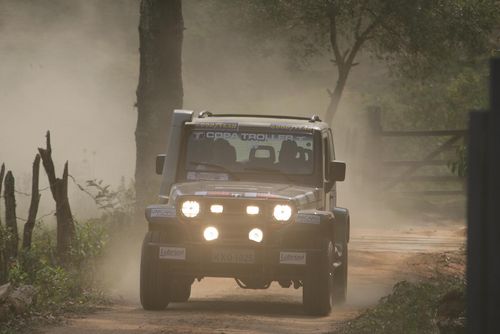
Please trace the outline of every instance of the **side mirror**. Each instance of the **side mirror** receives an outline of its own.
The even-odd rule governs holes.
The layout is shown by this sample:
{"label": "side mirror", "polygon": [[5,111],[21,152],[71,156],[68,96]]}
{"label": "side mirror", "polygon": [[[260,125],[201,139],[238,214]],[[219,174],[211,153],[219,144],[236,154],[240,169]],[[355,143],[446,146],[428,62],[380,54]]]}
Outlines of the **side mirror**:
{"label": "side mirror", "polygon": [[339,161],[331,161],[329,165],[329,181],[332,182],[344,181],[345,179],[346,170],[346,166],[345,162]]}
{"label": "side mirror", "polygon": [[161,175],[162,175],[165,161],[166,157],[166,155],[164,154],[158,154],[156,158],[156,174]]}

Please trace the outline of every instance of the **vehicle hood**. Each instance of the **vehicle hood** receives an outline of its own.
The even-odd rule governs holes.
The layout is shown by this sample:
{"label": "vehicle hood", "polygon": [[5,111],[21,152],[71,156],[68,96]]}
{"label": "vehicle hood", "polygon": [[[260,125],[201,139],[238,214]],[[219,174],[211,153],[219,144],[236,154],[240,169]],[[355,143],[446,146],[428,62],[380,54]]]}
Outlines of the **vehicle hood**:
{"label": "vehicle hood", "polygon": [[220,197],[231,198],[256,198],[281,199],[291,201],[298,207],[304,208],[310,206],[314,203],[321,202],[321,192],[318,188],[276,183],[245,182],[241,181],[197,181],[175,184],[172,188],[169,200],[175,202],[177,197],[190,195],[195,196]]}

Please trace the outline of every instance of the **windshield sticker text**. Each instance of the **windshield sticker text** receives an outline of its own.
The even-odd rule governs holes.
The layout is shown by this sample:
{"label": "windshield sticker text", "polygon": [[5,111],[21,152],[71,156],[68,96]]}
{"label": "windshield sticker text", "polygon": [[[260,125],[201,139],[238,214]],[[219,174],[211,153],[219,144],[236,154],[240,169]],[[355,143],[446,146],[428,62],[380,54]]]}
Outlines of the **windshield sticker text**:
{"label": "windshield sticker text", "polygon": [[299,141],[310,140],[310,137],[306,136],[300,136],[284,134],[262,133],[254,133],[244,132],[240,133],[236,132],[208,131],[197,131],[193,132],[194,140],[211,139],[238,139],[244,141],[279,141],[292,140]]}

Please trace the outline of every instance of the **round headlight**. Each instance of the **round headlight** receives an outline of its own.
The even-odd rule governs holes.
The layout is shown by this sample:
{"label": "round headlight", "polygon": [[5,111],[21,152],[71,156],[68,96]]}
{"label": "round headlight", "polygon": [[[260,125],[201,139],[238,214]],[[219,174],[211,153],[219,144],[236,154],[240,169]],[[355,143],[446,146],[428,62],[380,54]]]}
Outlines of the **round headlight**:
{"label": "round headlight", "polygon": [[217,229],[218,228],[212,227],[214,226],[210,226],[204,229],[203,235],[205,239],[205,240],[210,241],[215,240],[219,237],[219,233]]}
{"label": "round headlight", "polygon": [[292,210],[291,206],[279,204],[274,207],[273,214],[274,218],[279,221],[287,221],[291,218],[292,214]]}
{"label": "round headlight", "polygon": [[263,232],[262,230],[258,228],[253,228],[249,233],[249,239],[256,242],[261,242],[263,239]]}
{"label": "round headlight", "polygon": [[181,207],[181,211],[184,216],[188,218],[193,218],[197,216],[199,214],[200,210],[200,204],[196,201],[190,200],[188,200],[183,202]]}

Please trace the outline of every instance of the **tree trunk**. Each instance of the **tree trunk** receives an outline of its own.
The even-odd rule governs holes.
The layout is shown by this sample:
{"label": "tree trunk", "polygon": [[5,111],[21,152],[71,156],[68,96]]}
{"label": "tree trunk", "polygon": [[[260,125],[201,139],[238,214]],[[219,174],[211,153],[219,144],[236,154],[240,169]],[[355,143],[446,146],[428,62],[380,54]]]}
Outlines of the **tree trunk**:
{"label": "tree trunk", "polygon": [[15,191],[15,180],[13,175],[11,171],[8,171],[5,178],[5,188],[4,192],[6,215],[6,228],[8,235],[6,246],[6,260],[14,259],[17,257],[18,249],[18,241],[19,243],[17,224],[16,210]]}
{"label": "tree trunk", "polygon": [[159,178],[155,173],[155,155],[165,152],[170,121],[173,110],[182,107],[183,97],[182,74],[182,64],[181,57],[184,26],[183,22],[181,0],[141,0],[139,33],[140,41],[140,72],[137,93],[138,120],[135,134],[136,138],[136,165],[135,178],[136,200],[136,217],[142,217],[145,206],[154,202],[159,189]]}
{"label": "tree trunk", "polygon": [[339,70],[339,77],[336,84],[334,91],[330,95],[330,102],[326,113],[325,120],[324,120],[327,124],[331,124],[335,115],[336,115],[341,98],[347,82],[347,78],[350,71],[350,68],[346,70]]}
{"label": "tree trunk", "polygon": [[50,137],[50,133],[48,130],[46,137],[46,149],[38,148],[42,161],[43,165],[49,180],[49,183],[52,195],[56,203],[57,238],[57,252],[60,260],[65,263],[69,256],[72,242],[74,238],[75,230],[74,223],[70,207],[68,196],[68,162],[65,163],[63,175],[62,179],[56,178],[54,165],[51,154],[52,154]]}
{"label": "tree trunk", "polygon": [[39,204],[40,198],[41,196],[39,192],[39,174],[40,160],[40,156],[41,155],[37,154],[34,161],[33,165],[31,202],[30,205],[28,218],[24,226],[23,235],[23,249],[31,249],[32,233],[35,225]]}
{"label": "tree trunk", "polygon": [[334,91],[330,95],[330,102],[326,113],[325,122],[331,124],[334,117],[337,112],[340,101],[347,82],[348,77],[353,66],[358,65],[353,62],[359,51],[365,42],[370,38],[370,34],[380,25],[384,17],[380,15],[373,20],[361,33],[359,30],[362,18],[360,16],[356,30],[354,33],[355,38],[352,47],[342,52],[338,39],[337,24],[338,7],[336,2],[332,2],[328,16],[330,24],[329,28],[329,36],[335,63],[338,71],[338,79]]}

